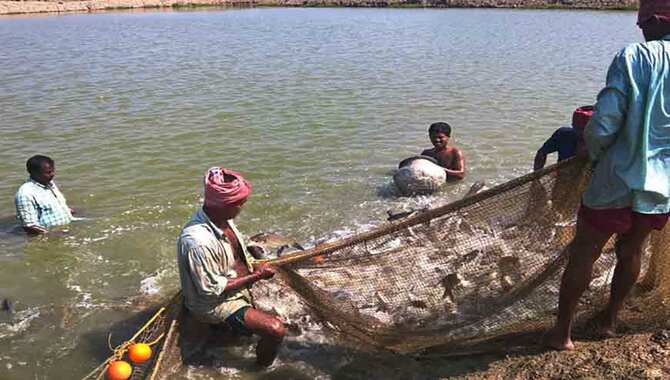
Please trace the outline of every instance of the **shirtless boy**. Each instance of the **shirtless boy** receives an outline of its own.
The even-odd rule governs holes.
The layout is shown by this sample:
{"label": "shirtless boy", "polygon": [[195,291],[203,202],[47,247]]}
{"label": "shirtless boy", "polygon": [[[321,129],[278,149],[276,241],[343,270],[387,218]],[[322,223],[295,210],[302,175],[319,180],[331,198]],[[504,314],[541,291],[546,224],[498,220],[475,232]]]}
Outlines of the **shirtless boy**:
{"label": "shirtless boy", "polygon": [[444,168],[447,175],[447,180],[462,180],[465,176],[465,166],[463,153],[457,148],[448,144],[451,134],[451,126],[444,122],[437,122],[430,125],[429,130],[429,136],[434,148],[424,150],[421,155],[429,156],[437,160],[438,164]]}

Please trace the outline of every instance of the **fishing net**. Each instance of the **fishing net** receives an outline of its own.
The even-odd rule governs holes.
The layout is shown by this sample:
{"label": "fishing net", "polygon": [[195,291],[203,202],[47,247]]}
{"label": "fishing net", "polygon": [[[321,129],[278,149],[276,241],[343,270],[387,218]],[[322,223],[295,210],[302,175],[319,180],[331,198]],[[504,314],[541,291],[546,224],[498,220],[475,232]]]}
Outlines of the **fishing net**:
{"label": "fishing net", "polygon": [[[560,278],[566,257],[566,248],[573,237],[581,194],[589,180],[590,171],[584,161],[571,159],[439,208],[420,212],[401,220],[387,223],[373,230],[343,240],[326,243],[304,252],[271,261],[282,266],[281,277],[338,333],[363,345],[403,353],[408,353],[435,346],[461,348],[506,334],[523,331],[534,321],[551,315],[557,306]],[[667,230],[654,234],[647,249],[653,252],[652,264],[644,282],[658,294],[667,294],[670,274],[665,253],[670,243]],[[600,304],[608,292],[615,262],[614,237],[605,247],[602,257],[595,263],[593,280],[582,300],[582,305]],[[320,260],[304,260],[319,255]]]}
{"label": "fishing net", "polygon": [[[363,347],[389,350],[400,353],[412,353],[431,347],[446,351],[468,352],[468,348],[490,344],[497,339],[508,345],[510,335],[522,333],[550,319],[557,306],[560,278],[566,258],[567,247],[574,235],[580,196],[589,180],[590,172],[587,162],[571,159],[438,208],[417,212],[399,220],[385,223],[372,230],[340,240],[327,242],[305,251],[291,254],[269,261],[280,268],[280,276],[326,323],[336,334]],[[183,339],[196,336],[201,326],[188,327],[190,318],[181,306],[181,297],[178,293],[130,341],[155,341],[155,353],[150,362],[135,368],[134,378],[165,379],[181,365],[183,353],[193,351]],[[647,244],[643,268],[646,272],[639,289],[647,290],[644,297],[648,310],[656,312],[644,317],[668,320],[667,296],[670,292],[670,261],[667,256],[670,239],[670,227],[653,233]],[[581,305],[593,309],[606,299],[615,263],[614,242],[612,238],[595,264],[593,281],[581,300]],[[108,362],[104,362],[89,378],[100,378]],[[113,357],[123,357],[125,344],[117,348]]]}
{"label": "fishing net", "polygon": [[[175,295],[163,306],[159,308],[133,336],[116,347],[112,347],[110,342],[108,342],[112,355],[82,379],[87,380],[100,380],[106,378],[106,371],[109,364],[116,360],[125,360],[131,364],[132,368],[129,380],[158,379],[159,372],[155,370],[162,367],[167,372],[168,367],[173,368],[177,362],[171,358],[167,363],[163,363],[165,356],[177,357],[174,346],[175,334],[181,309],[181,291]],[[144,343],[149,344],[155,354],[151,356],[149,360],[141,363],[132,363],[126,356],[128,347],[135,343]]]}

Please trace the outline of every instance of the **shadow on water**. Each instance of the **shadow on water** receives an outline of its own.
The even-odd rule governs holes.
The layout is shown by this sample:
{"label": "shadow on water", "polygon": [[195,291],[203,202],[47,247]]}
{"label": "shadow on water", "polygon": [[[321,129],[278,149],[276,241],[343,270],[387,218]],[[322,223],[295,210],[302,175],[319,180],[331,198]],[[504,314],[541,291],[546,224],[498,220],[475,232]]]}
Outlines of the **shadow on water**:
{"label": "shadow on water", "polygon": [[29,237],[22,229],[17,222],[16,218],[13,216],[0,216],[0,261],[14,259],[19,256],[20,248],[27,241]]}

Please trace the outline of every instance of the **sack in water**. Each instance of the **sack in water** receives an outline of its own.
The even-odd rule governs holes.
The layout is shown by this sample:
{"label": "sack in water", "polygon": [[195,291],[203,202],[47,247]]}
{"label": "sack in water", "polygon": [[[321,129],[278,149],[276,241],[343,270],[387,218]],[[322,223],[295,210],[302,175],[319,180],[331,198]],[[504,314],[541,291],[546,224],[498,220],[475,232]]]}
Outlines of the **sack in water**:
{"label": "sack in water", "polygon": [[400,163],[398,172],[393,177],[396,186],[402,195],[420,195],[431,194],[435,192],[446,183],[446,172],[441,166],[437,165],[435,160],[431,157],[423,156],[415,156],[404,160]]}

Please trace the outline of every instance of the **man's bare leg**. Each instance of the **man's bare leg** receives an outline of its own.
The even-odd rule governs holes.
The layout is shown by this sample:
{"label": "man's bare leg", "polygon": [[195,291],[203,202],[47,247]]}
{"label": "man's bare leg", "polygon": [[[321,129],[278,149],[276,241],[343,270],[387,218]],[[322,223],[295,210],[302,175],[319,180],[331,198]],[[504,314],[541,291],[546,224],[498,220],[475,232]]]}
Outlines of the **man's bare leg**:
{"label": "man's bare leg", "polygon": [[559,298],[559,311],[555,325],[545,338],[545,345],[560,350],[573,350],[574,346],[571,340],[571,332],[575,312],[579,299],[591,281],[593,265],[600,255],[603,248],[611,236],[611,233],[604,233],[592,227],[579,218],[577,224],[577,229],[575,237],[569,246],[568,263],[562,277]]}
{"label": "man's bare leg", "polygon": [[633,224],[630,230],[624,234],[618,236],[616,247],[617,262],[614,273],[611,286],[611,293],[608,305],[604,312],[600,321],[600,332],[606,336],[615,336],[615,328],[617,319],[617,315],[623,305],[625,299],[635,284],[640,274],[642,251],[643,244],[650,233],[652,228],[633,220]]}
{"label": "man's bare leg", "polygon": [[256,349],[257,363],[262,366],[268,366],[273,363],[278,353],[280,346],[285,334],[285,328],[282,322],[275,316],[253,308],[248,308],[245,313],[244,318],[245,325],[252,331],[261,337]]}

